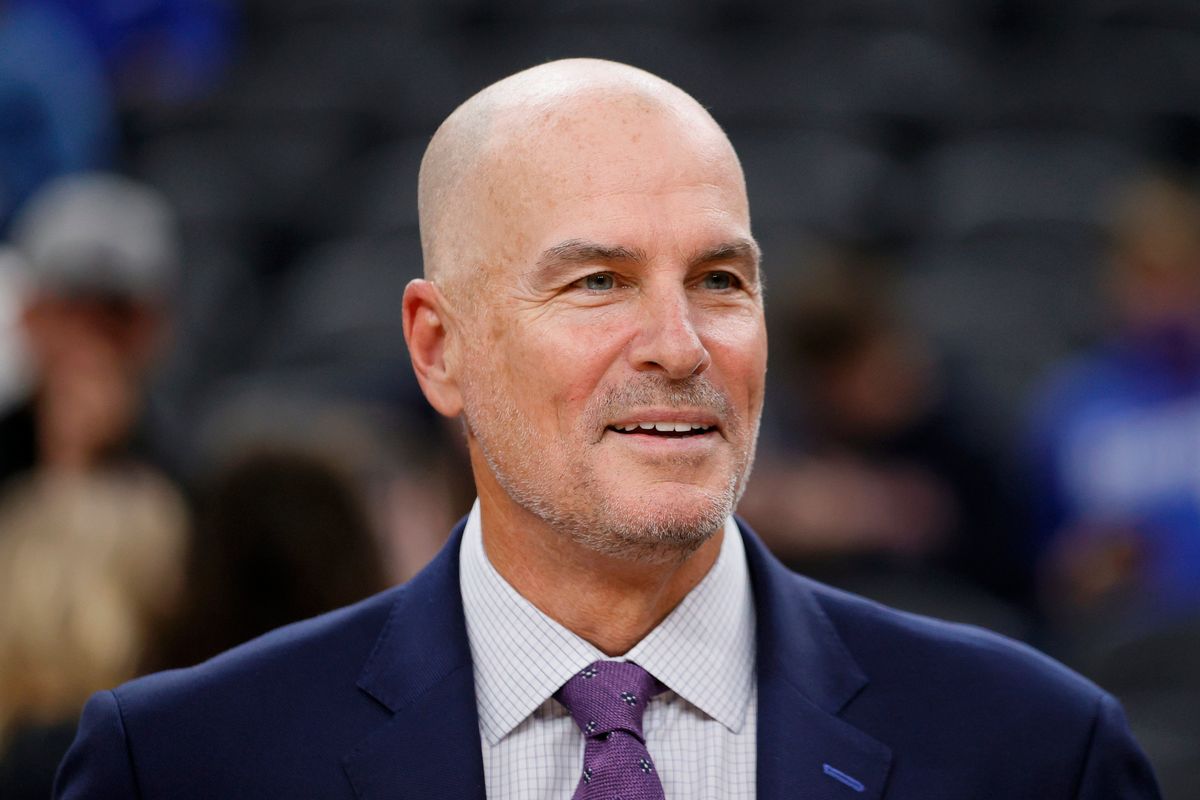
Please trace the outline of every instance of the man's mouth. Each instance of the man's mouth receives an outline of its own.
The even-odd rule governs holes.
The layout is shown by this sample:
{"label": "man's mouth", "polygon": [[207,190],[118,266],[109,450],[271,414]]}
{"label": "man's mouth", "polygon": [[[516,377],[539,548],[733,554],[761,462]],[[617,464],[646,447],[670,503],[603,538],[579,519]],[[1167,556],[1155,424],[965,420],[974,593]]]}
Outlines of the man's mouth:
{"label": "man's mouth", "polygon": [[703,435],[716,429],[716,425],[685,422],[663,421],[649,421],[634,423],[611,425],[607,429],[620,434],[636,434],[670,438],[683,438]]}

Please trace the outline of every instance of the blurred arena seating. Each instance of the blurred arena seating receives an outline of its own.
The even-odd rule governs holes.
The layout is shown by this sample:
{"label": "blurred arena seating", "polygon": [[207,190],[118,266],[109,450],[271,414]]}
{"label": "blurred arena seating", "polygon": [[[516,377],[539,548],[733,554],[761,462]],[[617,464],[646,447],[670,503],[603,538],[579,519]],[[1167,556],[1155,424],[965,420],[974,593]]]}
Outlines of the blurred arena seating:
{"label": "blurred arena seating", "polygon": [[[283,336],[265,311],[287,297],[294,319],[307,317],[290,292],[319,252],[360,237],[410,236],[415,226],[415,176],[424,143],[437,122],[465,96],[515,69],[560,56],[589,55],[625,60],[662,74],[702,99],[729,130],[746,168],[758,235],[766,242],[827,241],[884,244],[902,265],[917,321],[968,365],[973,379],[1015,402],[1051,360],[1097,333],[1096,265],[1112,189],[1155,160],[1188,161],[1200,153],[1194,104],[1200,84],[1200,16],[1192,3],[1082,0],[1050,6],[1017,0],[915,3],[903,0],[638,2],[463,0],[395,3],[378,0],[250,0],[244,4],[243,54],[218,90],[202,101],[146,112],[126,128],[133,173],[164,190],[179,206],[193,250],[188,261],[197,295],[228,308],[235,337],[186,328],[178,349],[195,386],[222,371],[250,368],[244,338]],[[381,291],[365,280],[340,284],[336,307],[375,306],[388,290],[397,309],[402,280]],[[767,251],[767,269],[791,270],[797,254],[786,250]],[[328,294],[311,293],[315,318]],[[1032,333],[1015,344],[1016,325]],[[396,274],[416,274],[415,261]]]}

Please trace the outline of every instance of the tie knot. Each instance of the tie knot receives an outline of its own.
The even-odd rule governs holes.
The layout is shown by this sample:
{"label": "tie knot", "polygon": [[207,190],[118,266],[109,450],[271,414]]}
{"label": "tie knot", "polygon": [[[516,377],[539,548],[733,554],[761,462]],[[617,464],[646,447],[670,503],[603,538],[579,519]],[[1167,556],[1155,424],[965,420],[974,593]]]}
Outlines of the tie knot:
{"label": "tie knot", "polygon": [[642,718],[649,699],[665,689],[647,670],[631,662],[597,661],[582,670],[565,683],[555,694],[555,698],[566,707],[586,738],[602,737],[616,730],[625,730],[643,743]]}

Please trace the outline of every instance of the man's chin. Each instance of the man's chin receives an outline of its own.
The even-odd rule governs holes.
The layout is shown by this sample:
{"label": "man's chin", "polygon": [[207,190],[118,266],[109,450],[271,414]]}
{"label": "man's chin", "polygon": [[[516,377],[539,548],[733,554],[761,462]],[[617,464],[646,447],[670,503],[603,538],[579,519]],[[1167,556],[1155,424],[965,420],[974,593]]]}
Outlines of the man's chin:
{"label": "man's chin", "polygon": [[672,560],[687,557],[722,527],[732,510],[732,502],[727,492],[718,492],[688,484],[661,483],[654,486],[652,491],[629,495],[610,496],[599,511],[600,526],[591,530],[577,532],[591,548],[610,555],[641,560]]}

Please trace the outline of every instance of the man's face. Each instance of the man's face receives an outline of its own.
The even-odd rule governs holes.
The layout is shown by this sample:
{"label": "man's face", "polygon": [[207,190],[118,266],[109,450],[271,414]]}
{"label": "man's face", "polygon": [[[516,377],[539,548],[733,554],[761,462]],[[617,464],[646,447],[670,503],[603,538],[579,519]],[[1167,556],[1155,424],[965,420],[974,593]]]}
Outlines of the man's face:
{"label": "man's face", "polygon": [[530,137],[505,162],[523,165],[498,179],[489,195],[493,262],[477,285],[479,309],[462,367],[465,413],[475,448],[491,476],[513,502],[595,550],[621,556],[644,558],[690,551],[720,526],[740,495],[753,455],[762,400],[767,347],[757,261],[740,170],[723,136],[710,125],[700,129],[657,111],[634,107],[586,114]]}

